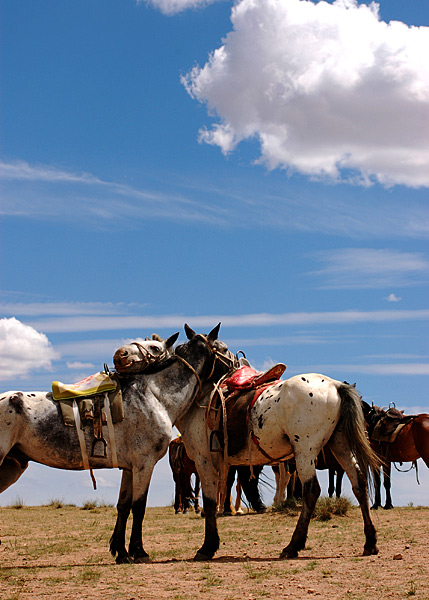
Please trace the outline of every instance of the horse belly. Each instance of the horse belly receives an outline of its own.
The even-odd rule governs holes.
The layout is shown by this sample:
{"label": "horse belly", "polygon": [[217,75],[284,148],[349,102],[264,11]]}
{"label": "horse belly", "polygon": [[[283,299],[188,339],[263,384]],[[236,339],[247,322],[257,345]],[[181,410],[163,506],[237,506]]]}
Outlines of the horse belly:
{"label": "horse belly", "polygon": [[395,441],[389,444],[387,450],[387,458],[394,462],[413,462],[418,459],[420,455],[415,446],[412,428],[412,423],[405,425],[398,435]]}
{"label": "horse belly", "polygon": [[336,382],[328,377],[317,374],[306,374],[291,378],[275,388],[273,395],[265,392],[261,395],[261,401],[255,405],[252,415],[252,423],[255,433],[260,439],[261,445],[271,442],[274,448],[284,448],[285,454],[291,446],[294,451],[301,447],[305,452],[317,455],[322,447],[328,442],[339,420],[341,407],[341,401],[337,391]]}

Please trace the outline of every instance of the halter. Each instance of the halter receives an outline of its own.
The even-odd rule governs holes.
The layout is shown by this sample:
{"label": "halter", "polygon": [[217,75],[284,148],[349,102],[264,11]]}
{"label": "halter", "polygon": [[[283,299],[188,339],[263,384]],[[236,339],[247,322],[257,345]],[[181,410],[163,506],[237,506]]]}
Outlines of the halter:
{"label": "halter", "polygon": [[140,360],[135,360],[132,364],[147,362],[148,364],[152,364],[157,361],[165,358],[169,355],[166,349],[159,355],[155,355],[150,352],[145,346],[138,342],[133,342],[129,345],[134,345],[137,347],[144,358]]}
{"label": "halter", "polygon": [[[226,366],[233,367],[235,363],[235,360],[225,355],[220,353],[216,348],[211,347],[204,335],[200,334],[200,336],[204,341],[209,349],[214,358],[212,366],[210,373],[206,379],[206,382],[210,380],[214,372],[217,360]],[[190,369],[195,376],[197,380],[198,386],[198,393],[196,397],[197,399],[202,393],[202,383],[200,377],[192,365],[191,365],[183,358],[177,354],[173,355],[182,362],[186,366]]]}

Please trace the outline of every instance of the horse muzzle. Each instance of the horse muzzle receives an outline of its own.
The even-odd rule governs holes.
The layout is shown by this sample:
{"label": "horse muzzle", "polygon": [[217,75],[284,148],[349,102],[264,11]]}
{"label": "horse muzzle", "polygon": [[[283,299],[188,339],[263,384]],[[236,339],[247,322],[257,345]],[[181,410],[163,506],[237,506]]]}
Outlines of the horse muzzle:
{"label": "horse muzzle", "polygon": [[134,360],[130,360],[129,356],[127,352],[121,353],[117,351],[113,357],[113,361],[116,371],[121,372],[128,370],[134,363]]}

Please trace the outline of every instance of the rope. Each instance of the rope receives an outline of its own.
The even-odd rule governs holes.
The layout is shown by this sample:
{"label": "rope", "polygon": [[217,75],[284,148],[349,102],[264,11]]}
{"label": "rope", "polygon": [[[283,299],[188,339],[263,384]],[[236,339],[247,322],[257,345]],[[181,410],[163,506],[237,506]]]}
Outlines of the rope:
{"label": "rope", "polygon": [[106,415],[107,427],[110,445],[111,449],[112,461],[112,468],[118,468],[118,462],[116,444],[113,424],[110,407],[110,399],[108,394],[106,391],[104,405],[104,410]]}

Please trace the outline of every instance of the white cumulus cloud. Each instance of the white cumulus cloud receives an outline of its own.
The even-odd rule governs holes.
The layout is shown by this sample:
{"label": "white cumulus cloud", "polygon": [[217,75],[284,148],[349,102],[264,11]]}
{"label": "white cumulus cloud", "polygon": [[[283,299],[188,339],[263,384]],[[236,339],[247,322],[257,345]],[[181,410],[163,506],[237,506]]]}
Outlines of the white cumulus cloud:
{"label": "white cumulus cloud", "polygon": [[200,140],[220,147],[225,154],[231,151],[243,140],[257,138],[261,151],[260,161],[270,169],[281,168],[311,176],[369,184],[375,181],[388,186],[398,184],[416,187],[429,185],[429,147],[427,143],[429,118],[429,28],[409,26],[396,20],[389,23],[380,21],[377,4],[359,4],[354,0],[337,0],[333,3],[298,0],[240,0],[233,8],[231,17],[233,29],[203,67],[196,66],[181,80],[191,96],[206,105],[216,121],[211,128],[200,130]]}
{"label": "white cumulus cloud", "polygon": [[52,366],[52,361],[58,358],[57,354],[50,343],[46,335],[12,317],[0,319],[0,380],[6,380],[14,378],[27,376],[31,371],[35,371],[41,369],[50,370]]}

